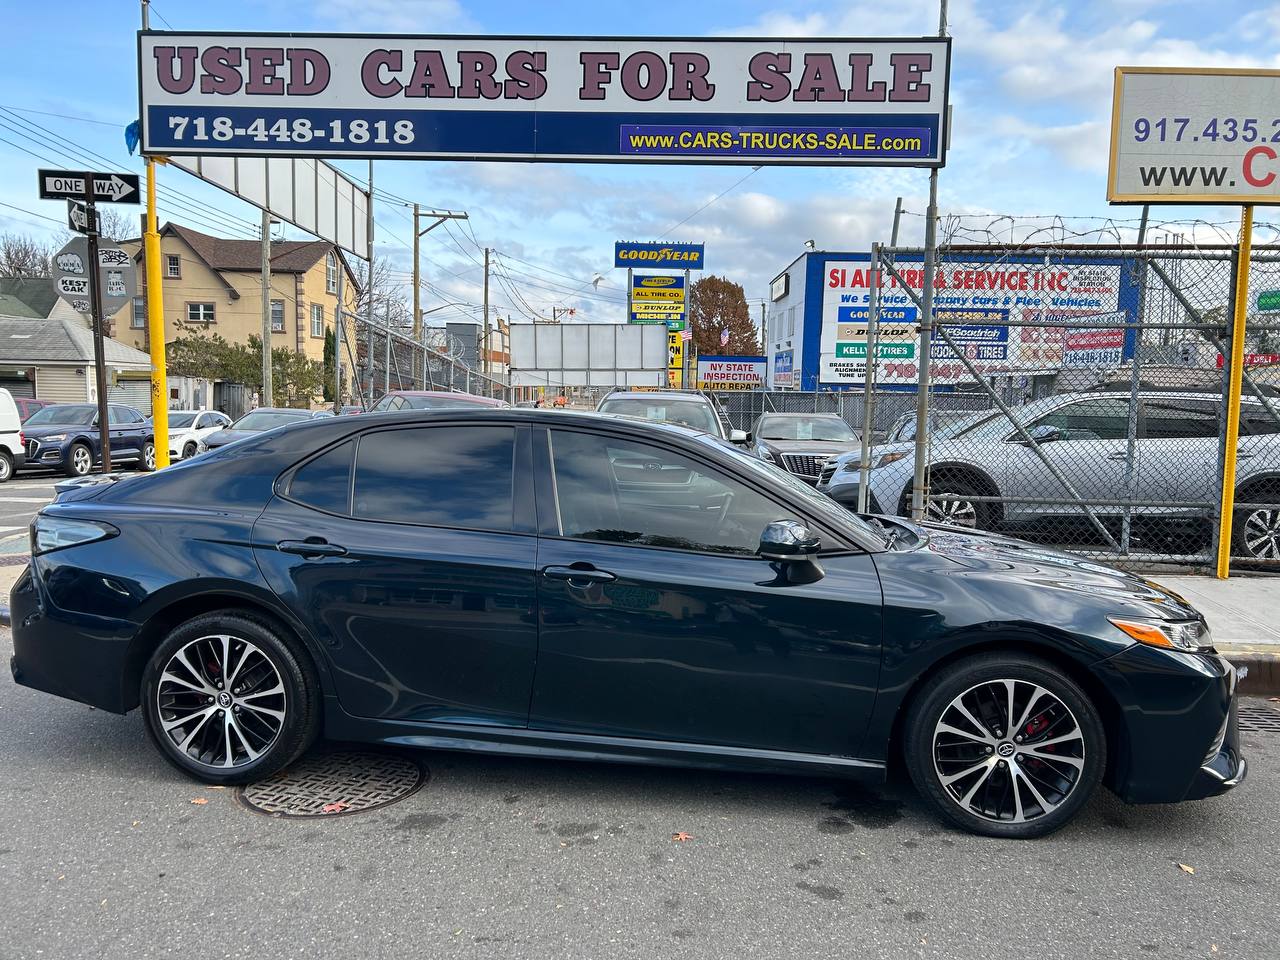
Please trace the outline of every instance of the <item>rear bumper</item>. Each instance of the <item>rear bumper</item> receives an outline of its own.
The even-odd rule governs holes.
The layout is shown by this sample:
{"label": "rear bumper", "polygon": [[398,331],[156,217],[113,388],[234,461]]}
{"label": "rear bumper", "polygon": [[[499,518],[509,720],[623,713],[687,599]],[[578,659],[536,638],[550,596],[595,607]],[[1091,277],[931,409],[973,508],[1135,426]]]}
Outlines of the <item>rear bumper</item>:
{"label": "rear bumper", "polygon": [[1221,794],[1243,782],[1248,766],[1241,752],[1236,720],[1237,678],[1235,668],[1219,656],[1182,653],[1137,644],[1093,666],[1094,673],[1121,705],[1118,719],[1123,734],[1113,745],[1113,757],[1107,783],[1125,802],[1158,803],[1200,799]]}

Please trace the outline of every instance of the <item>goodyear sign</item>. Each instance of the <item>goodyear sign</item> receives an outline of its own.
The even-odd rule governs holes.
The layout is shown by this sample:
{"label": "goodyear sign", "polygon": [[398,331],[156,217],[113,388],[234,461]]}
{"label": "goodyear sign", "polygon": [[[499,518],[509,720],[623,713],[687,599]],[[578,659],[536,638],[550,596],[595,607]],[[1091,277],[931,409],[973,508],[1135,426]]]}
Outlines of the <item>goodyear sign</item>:
{"label": "goodyear sign", "polygon": [[656,268],[676,268],[694,270],[704,269],[704,244],[690,244],[686,243],[668,244],[657,242],[615,242],[615,267]]}

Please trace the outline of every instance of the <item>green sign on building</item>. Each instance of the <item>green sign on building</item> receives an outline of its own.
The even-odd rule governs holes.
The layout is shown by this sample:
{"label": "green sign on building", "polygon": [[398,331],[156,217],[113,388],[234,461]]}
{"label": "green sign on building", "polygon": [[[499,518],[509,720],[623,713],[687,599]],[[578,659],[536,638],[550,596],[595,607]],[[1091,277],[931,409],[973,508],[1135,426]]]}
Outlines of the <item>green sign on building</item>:
{"label": "green sign on building", "polygon": [[1280,311],[1280,290],[1266,290],[1258,292],[1256,300],[1257,308],[1260,311]]}

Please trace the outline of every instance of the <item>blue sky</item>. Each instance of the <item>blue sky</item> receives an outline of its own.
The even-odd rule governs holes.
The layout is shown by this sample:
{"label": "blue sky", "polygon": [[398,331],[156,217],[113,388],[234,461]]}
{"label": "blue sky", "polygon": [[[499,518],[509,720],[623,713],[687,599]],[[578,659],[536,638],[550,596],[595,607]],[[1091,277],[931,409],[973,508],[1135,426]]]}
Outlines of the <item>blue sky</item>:
{"label": "blue sky", "polygon": [[[425,307],[458,301],[435,318],[474,314],[480,295],[479,244],[498,249],[505,274],[492,285],[497,310],[518,320],[565,305],[577,307],[579,319],[623,320],[624,274],[612,269],[612,242],[620,238],[706,241],[709,269],[743,284],[750,298],[765,296],[769,279],[812,239],[820,249],[859,249],[888,237],[895,197],[904,197],[903,243],[921,243],[928,174],[914,170],[748,168],[729,167],[390,162],[378,162],[375,185],[400,197],[471,213],[469,229],[437,230],[424,242]],[[961,217],[958,239],[983,237],[987,228],[1018,234],[1049,224],[1032,216],[1062,216],[1071,230],[1098,231],[1111,216],[1127,239],[1138,210],[1106,205],[1104,181],[1112,70],[1115,65],[1280,66],[1280,3],[1126,0],[1046,2],[953,0],[952,150],[940,178],[940,211]],[[648,0],[643,5],[559,0],[315,0],[307,5],[277,0],[157,1],[152,26],[186,30],[261,30],[613,35],[910,36],[936,32],[937,0],[825,3],[803,0]],[[56,151],[91,151],[120,169],[138,169],[123,147],[122,128],[136,116],[134,37],[139,15],[133,0],[64,0],[56,5],[26,4],[6,12],[6,56],[0,60],[0,204],[0,230],[55,235],[64,207],[35,198],[35,167],[78,165]],[[249,236],[258,211],[175,170],[167,170],[161,216],[232,236]],[[407,279],[411,230],[403,206],[383,198],[376,206],[378,250]],[[1153,212],[1153,221],[1233,221],[1233,208],[1163,208]],[[1207,240],[1223,239],[1212,228],[1195,224],[1175,228]],[[363,178],[363,162],[341,164]],[[597,271],[605,278],[594,292],[589,281]]]}

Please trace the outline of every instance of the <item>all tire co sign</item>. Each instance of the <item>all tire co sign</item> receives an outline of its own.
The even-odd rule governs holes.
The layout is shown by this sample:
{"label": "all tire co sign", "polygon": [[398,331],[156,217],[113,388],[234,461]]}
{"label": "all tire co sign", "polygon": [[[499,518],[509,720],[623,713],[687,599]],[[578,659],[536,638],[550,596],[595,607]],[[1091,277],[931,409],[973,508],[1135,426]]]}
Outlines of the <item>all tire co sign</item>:
{"label": "all tire co sign", "polygon": [[142,147],[150,154],[318,155],[351,157],[940,167],[945,162],[950,40],[943,38],[810,40],[678,38],[537,38],[477,36],[401,36],[142,33],[139,40]]}

